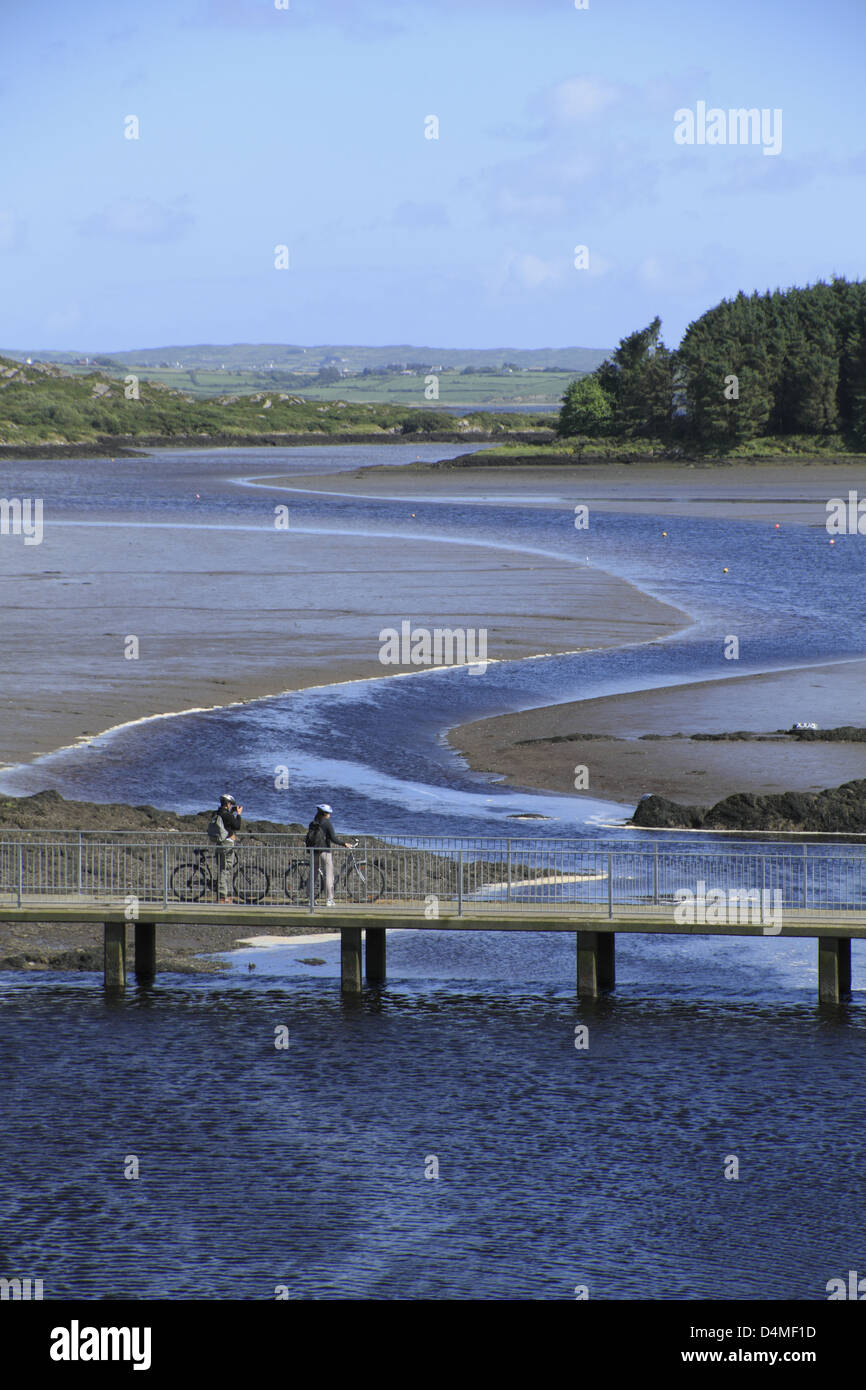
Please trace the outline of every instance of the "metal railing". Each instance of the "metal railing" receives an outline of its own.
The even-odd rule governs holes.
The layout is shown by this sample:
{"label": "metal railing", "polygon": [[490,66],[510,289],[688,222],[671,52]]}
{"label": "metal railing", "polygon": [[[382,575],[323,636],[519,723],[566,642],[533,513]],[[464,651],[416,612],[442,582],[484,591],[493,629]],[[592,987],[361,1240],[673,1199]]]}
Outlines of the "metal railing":
{"label": "metal railing", "polygon": [[[335,902],[416,912],[433,922],[439,913],[571,915],[582,911],[609,916],[674,908],[681,894],[746,894],[781,911],[820,915],[866,911],[866,846],[767,843],[699,848],[689,841],[632,845],[622,841],[568,840],[441,841],[418,847],[366,839],[351,851],[334,849]],[[218,902],[218,852],[205,836],[172,832],[127,834],[4,832],[0,834],[0,905],[135,904],[141,907]],[[315,851],[305,849],[300,835],[242,835],[226,868],[226,891],[233,901],[252,905],[314,909],[324,900]]]}

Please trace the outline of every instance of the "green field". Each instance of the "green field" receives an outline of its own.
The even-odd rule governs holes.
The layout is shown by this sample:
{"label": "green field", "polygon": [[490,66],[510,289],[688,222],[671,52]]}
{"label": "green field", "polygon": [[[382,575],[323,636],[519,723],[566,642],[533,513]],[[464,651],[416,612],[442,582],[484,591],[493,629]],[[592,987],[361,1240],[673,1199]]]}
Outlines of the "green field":
{"label": "green field", "polygon": [[[532,407],[559,406],[566,387],[579,373],[572,371],[549,371],[477,372],[467,375],[461,370],[448,370],[437,373],[439,400],[425,398],[426,373],[397,373],[345,376],[329,384],[320,383],[316,374],[289,373],[279,370],[227,371],[186,368],[132,366],[100,368],[107,376],[122,378],[131,371],[142,381],[158,382],[202,400],[229,395],[242,396],[264,391],[287,391],[302,399],[325,402],[378,403],[429,408],[444,407],[472,409],[510,405]],[[63,370],[74,376],[93,374],[94,366],[63,364]]]}
{"label": "green field", "polygon": [[510,374],[479,372],[469,375],[459,371],[445,371],[435,374],[438,387],[438,399],[426,399],[427,374],[345,377],[331,385],[294,388],[307,398],[325,401],[337,400],[391,403],[432,408],[439,406],[478,408],[515,404],[527,406],[560,405],[565,389],[578,373],[571,371],[515,371]]}
{"label": "green field", "polygon": [[[377,347],[344,345],[296,346],[281,344],[204,344],[92,353],[46,350],[0,351],[8,359],[56,364],[73,377],[89,376],[96,372],[118,380],[132,373],[142,382],[160,383],[199,401],[277,392],[320,403],[378,404],[414,408],[462,410],[510,407],[559,407],[567,385],[577,377],[593,372],[607,356],[609,350],[577,347],[530,349],[450,349],[395,345]],[[433,373],[438,377],[438,400],[425,396],[426,378]]]}
{"label": "green field", "polygon": [[73,373],[55,365],[41,363],[23,364],[0,355],[0,445],[12,446],[50,443],[121,442],[150,437],[164,440],[188,438],[232,440],[274,435],[325,435],[368,434],[372,437],[421,436],[460,430],[468,438],[477,433],[509,435],[527,432],[549,438],[553,419],[526,411],[497,415],[489,410],[469,411],[466,417],[420,407],[426,402],[350,399],[337,387],[337,399],[315,401],[275,387],[216,395],[174,391],[162,380],[148,379],[144,372],[131,374],[138,379],[125,384],[123,377],[105,371],[80,369]]}

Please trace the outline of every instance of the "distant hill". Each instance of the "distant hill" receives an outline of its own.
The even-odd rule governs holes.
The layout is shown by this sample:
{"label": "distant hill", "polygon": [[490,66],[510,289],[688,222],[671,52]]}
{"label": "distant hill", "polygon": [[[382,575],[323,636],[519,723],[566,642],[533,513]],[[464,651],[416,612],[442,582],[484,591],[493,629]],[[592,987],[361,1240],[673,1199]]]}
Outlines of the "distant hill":
{"label": "distant hill", "polygon": [[522,368],[560,368],[578,373],[592,373],[609,355],[610,349],[573,347],[535,349],[501,348],[492,349],[423,347],[403,344],[378,347],[351,345],[330,345],[242,344],[220,345],[201,344],[197,345],[172,345],[129,350],[86,352],[44,349],[22,350],[1,349],[4,356],[22,361],[28,358],[68,365],[106,366],[177,367],[240,371],[272,368],[316,374],[322,366],[337,366],[349,374],[392,365],[400,369],[413,363],[454,368],[472,367],[500,368],[507,363]]}

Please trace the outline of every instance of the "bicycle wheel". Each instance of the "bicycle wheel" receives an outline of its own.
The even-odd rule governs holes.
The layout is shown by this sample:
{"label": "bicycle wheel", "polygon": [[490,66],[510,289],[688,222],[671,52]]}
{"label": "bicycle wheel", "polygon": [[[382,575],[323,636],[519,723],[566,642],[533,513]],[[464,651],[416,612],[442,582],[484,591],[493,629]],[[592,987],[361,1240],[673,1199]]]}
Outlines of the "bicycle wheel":
{"label": "bicycle wheel", "polygon": [[170,890],[173,897],[183,901],[199,901],[204,897],[208,887],[209,878],[205,866],[200,862],[187,862],[179,865],[173,870],[170,879]]}
{"label": "bicycle wheel", "polygon": [[348,900],[354,902],[373,902],[378,900],[384,892],[385,882],[383,871],[378,863],[364,861],[350,867],[345,880],[345,888]]}
{"label": "bicycle wheel", "polygon": [[286,899],[291,904],[307,903],[309,896],[309,867],[304,861],[294,861],[289,864],[285,874],[284,886]]}
{"label": "bicycle wheel", "polygon": [[234,896],[238,901],[248,903],[260,903],[266,895],[270,886],[270,881],[268,875],[260,866],[253,864],[246,864],[239,867],[235,872],[233,880]]}

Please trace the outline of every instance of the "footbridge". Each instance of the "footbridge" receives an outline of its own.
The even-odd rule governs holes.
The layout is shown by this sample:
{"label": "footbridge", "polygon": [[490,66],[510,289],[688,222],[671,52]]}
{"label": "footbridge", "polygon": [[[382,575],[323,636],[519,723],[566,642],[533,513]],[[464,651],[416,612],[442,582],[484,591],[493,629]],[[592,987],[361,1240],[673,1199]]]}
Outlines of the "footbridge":
{"label": "footbridge", "polygon": [[[317,854],[289,835],[240,836],[234,856],[223,866],[203,835],[44,831],[0,833],[0,922],[101,922],[104,929],[104,984],[107,991],[126,988],[129,945],[136,979],[151,982],[156,975],[157,928],[165,923],[229,926],[251,934],[279,930],[340,932],[343,992],[354,993],[385,982],[388,930],[569,932],[575,934],[577,994],[594,997],[615,986],[615,940],[618,933],[787,937],[813,937],[817,943],[818,995],[821,1002],[838,1003],[851,991],[851,939],[866,937],[866,844],[777,841],[629,840],[436,839],[400,837],[400,844],[364,837],[354,849],[334,851],[334,905],[324,905]],[[222,888],[229,901],[220,902],[219,867],[224,869]]]}

